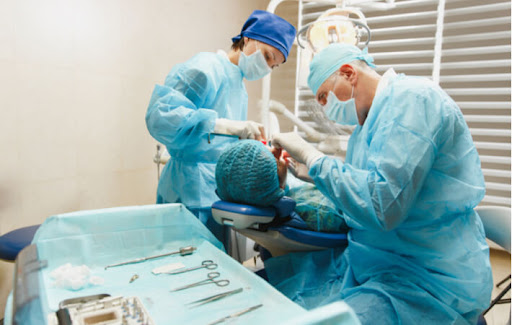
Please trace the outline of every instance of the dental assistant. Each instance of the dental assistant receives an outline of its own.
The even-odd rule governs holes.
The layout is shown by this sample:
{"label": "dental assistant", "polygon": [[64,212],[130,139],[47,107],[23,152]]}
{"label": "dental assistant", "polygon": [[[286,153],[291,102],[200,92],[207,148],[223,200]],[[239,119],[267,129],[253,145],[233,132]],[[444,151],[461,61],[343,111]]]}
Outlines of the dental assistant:
{"label": "dental assistant", "polygon": [[492,288],[492,276],[489,259],[489,250],[480,218],[474,209],[484,197],[485,186],[479,158],[467,125],[458,106],[439,86],[428,79],[397,74],[391,68],[381,76],[373,70],[373,57],[353,45],[332,44],[315,56],[311,63],[308,84],[319,103],[324,105],[326,115],[337,123],[357,126],[350,138],[345,161],[325,155],[294,133],[277,134],[272,140],[273,145],[284,149],[297,161],[307,164],[310,176],[319,190],[342,210],[350,230],[348,247],[337,254],[332,252],[306,256],[290,256],[274,262],[274,271],[284,264],[302,265],[286,277],[282,272],[272,280],[271,259],[265,262],[270,282],[287,295],[307,307],[341,298],[352,307],[363,324],[476,324],[478,317],[489,304]]}
{"label": "dental assistant", "polygon": [[222,51],[215,53],[200,53],[183,63],[176,65],[167,76],[163,85],[156,85],[152,94],[146,115],[146,124],[151,135],[158,141],[166,146],[171,157],[162,172],[157,191],[157,203],[182,203],[193,213],[226,245],[227,240],[223,226],[217,225],[211,215],[211,204],[218,199],[215,190],[215,167],[219,156],[229,144],[240,139],[264,139],[263,125],[252,121],[247,121],[248,96],[243,80],[256,80],[262,78],[286,60],[295,37],[296,30],[292,25],[282,18],[266,11],[255,10],[244,24],[240,34],[232,38],[233,44],[228,54]]}

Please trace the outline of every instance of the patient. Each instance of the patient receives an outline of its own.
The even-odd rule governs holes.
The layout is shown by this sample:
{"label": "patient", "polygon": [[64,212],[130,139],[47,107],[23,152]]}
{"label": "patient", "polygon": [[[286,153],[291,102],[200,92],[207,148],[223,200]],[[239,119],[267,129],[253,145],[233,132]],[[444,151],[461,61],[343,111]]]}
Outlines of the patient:
{"label": "patient", "polygon": [[314,185],[307,183],[287,174],[287,163],[280,151],[270,148],[255,140],[241,140],[230,147],[222,153],[217,163],[216,170],[217,194],[222,200],[231,202],[263,207],[273,206],[285,196],[292,198],[296,203],[295,212],[304,222],[309,230],[325,232],[347,232],[347,227],[342,212],[336,209],[335,205],[318,190]]}

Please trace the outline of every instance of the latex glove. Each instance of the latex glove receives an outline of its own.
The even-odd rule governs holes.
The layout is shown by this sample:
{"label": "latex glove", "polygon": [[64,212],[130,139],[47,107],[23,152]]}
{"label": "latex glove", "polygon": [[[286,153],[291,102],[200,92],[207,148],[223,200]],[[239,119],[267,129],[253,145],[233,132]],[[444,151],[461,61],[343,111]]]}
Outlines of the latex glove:
{"label": "latex glove", "polygon": [[288,154],[298,162],[301,163],[306,164],[307,168],[311,168],[312,164],[325,155],[314,147],[314,146],[307,142],[295,132],[290,132],[288,133],[279,133],[274,135],[271,141],[273,147],[280,148],[286,150]]}
{"label": "latex glove", "polygon": [[214,131],[216,133],[233,135],[237,135],[241,139],[246,139],[265,140],[265,134],[263,125],[259,123],[252,121],[242,121],[232,120],[221,118],[216,120]]}
{"label": "latex glove", "polygon": [[310,183],[314,183],[313,179],[310,177],[309,172],[309,168],[304,164],[298,162],[292,158],[288,158],[288,168],[291,173],[297,178]]}

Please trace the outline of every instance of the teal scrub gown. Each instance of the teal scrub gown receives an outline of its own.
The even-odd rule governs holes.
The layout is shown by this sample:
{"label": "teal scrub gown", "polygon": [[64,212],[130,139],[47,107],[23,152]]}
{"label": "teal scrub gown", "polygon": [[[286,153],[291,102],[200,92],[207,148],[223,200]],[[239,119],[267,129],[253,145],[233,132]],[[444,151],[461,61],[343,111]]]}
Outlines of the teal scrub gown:
{"label": "teal scrub gown", "polygon": [[170,160],[165,166],[161,175],[157,191],[157,203],[182,203],[193,213],[226,245],[228,240],[225,227],[216,224],[211,215],[211,204],[219,199],[216,194],[215,169],[218,158],[228,145],[239,140],[232,137],[209,135],[214,130],[216,118],[224,118],[234,120],[247,120],[247,112],[248,98],[241,71],[238,66],[231,63],[224,53],[199,53],[186,62],[175,66],[166,77],[164,85],[155,85],[146,114],[146,124],[151,135],[159,142],[165,145],[170,155]]}
{"label": "teal scrub gown", "polygon": [[474,209],[485,195],[485,186],[479,158],[466,123],[458,106],[444,91],[427,79],[399,75],[392,78],[387,86],[375,96],[364,126],[357,126],[349,141],[345,163],[338,159],[326,156],[314,163],[309,172],[319,190],[340,209],[350,230],[348,247],[309,253],[297,253],[269,259],[265,263],[270,282],[286,295],[304,307],[311,308],[341,299],[352,307],[363,324],[476,324],[478,316],[489,304],[492,288],[492,276],[489,259],[489,250],[480,218]]}

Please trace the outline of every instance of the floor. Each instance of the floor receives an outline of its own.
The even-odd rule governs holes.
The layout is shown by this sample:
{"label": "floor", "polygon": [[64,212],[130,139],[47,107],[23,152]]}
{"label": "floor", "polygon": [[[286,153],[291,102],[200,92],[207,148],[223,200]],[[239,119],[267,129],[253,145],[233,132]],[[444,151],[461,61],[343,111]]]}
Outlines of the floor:
{"label": "floor", "polygon": [[[495,286],[502,280],[511,274],[511,257],[509,253],[505,251],[496,249],[491,249],[490,258],[493,271],[494,288],[492,294],[493,299],[510,283],[510,279],[498,288]],[[510,302],[505,304],[496,304],[485,316],[488,325],[499,325],[510,324],[511,310],[511,306]],[[510,291],[502,298],[510,299],[511,297]]]}

